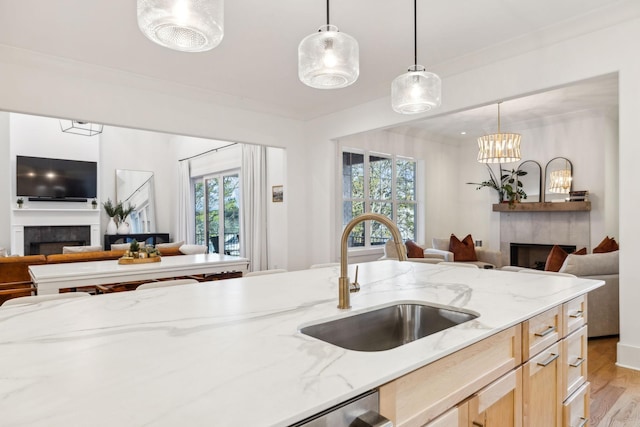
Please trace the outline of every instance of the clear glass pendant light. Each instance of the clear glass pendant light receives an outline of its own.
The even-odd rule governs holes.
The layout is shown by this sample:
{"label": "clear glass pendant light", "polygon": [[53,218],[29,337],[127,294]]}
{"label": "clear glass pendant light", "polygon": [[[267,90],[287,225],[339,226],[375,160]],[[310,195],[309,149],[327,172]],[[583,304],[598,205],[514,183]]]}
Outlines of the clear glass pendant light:
{"label": "clear glass pendant light", "polygon": [[408,68],[408,72],[397,77],[393,80],[391,90],[391,99],[393,111],[403,114],[414,114],[428,111],[441,105],[441,80],[438,75],[426,71],[425,67],[421,65],[417,65],[417,0],[414,0],[414,65]]}
{"label": "clear glass pendant light", "polygon": [[342,88],[350,85],[356,81],[359,75],[359,47],[357,42],[354,38],[347,34],[339,32],[337,27],[329,24],[329,0],[327,0],[327,24],[319,28],[318,32],[305,37],[298,46],[298,63],[299,79],[305,84],[311,87],[321,89],[329,89]]}
{"label": "clear glass pendant light", "polygon": [[203,52],[214,48],[220,43],[224,35],[223,16],[223,0],[137,0],[137,9],[138,25],[143,34],[155,43],[171,49],[187,52]]}

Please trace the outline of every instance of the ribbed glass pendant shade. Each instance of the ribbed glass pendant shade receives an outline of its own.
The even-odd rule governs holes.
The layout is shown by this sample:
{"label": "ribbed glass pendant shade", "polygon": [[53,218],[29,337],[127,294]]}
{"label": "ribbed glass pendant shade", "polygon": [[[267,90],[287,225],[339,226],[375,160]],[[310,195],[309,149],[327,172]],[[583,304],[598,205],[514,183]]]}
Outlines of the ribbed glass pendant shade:
{"label": "ribbed glass pendant shade", "polygon": [[353,84],[359,76],[359,47],[357,41],[347,34],[339,32],[337,27],[333,25],[324,25],[316,32],[304,38],[298,46],[298,61],[299,79],[305,84],[311,87],[321,89],[329,89],[342,88]]}
{"label": "ribbed glass pendant shade", "polygon": [[521,159],[520,149],[521,135],[513,133],[497,133],[482,136],[478,138],[478,143],[479,149],[477,161],[483,163],[502,163],[515,162]]}
{"label": "ribbed glass pendant shade", "polygon": [[438,75],[426,71],[424,66],[419,65],[415,65],[409,68],[408,72],[397,77],[393,80],[391,90],[391,100],[393,110],[399,113],[406,114],[414,114],[428,111],[441,105],[441,80]]}
{"label": "ribbed glass pendant shade", "polygon": [[209,50],[215,47],[221,42],[224,33],[223,18],[223,0],[137,0],[137,9],[138,25],[143,34],[151,40],[160,45],[175,50],[187,52],[201,52]]}
{"label": "ribbed glass pendant shade", "polygon": [[558,170],[550,172],[550,182],[548,190],[550,194],[551,193],[569,194],[571,187],[572,175],[572,171],[568,169],[563,170]]}

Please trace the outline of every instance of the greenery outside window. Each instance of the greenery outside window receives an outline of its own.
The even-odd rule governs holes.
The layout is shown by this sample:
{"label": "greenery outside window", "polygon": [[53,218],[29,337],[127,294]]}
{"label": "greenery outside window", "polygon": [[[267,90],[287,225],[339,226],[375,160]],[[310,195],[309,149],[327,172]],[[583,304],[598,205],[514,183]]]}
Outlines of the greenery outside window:
{"label": "greenery outside window", "polygon": [[[413,159],[396,156],[365,152],[347,151],[342,152],[342,222],[343,226],[356,216],[365,212],[371,212],[383,214],[393,220],[399,228],[403,239],[416,240],[417,189],[417,162]],[[382,245],[392,236],[385,226],[377,222],[365,222],[357,225],[350,234],[348,242],[349,247],[373,247]]]}
{"label": "greenery outside window", "polygon": [[240,256],[240,185],[239,172],[235,171],[229,173],[210,175],[193,179],[195,195],[195,212],[196,244],[208,245],[209,253],[217,253]]}

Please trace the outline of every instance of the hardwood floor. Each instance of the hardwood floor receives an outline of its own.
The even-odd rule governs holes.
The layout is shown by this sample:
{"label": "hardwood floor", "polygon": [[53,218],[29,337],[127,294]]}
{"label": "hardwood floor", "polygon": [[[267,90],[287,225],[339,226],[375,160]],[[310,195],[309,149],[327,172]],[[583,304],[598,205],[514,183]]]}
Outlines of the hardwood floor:
{"label": "hardwood floor", "polygon": [[640,427],[640,371],[623,368],[615,366],[616,356],[616,345],[619,337],[593,338],[588,341],[588,374],[591,385],[590,420],[589,427]]}

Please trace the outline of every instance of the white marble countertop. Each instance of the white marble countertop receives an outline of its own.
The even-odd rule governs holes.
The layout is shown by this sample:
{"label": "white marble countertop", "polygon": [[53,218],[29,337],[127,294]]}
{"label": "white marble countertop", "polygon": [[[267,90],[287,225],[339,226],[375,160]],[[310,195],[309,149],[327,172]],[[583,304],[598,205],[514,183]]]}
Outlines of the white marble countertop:
{"label": "white marble countertop", "polygon": [[[337,267],[318,269],[174,287],[111,294],[0,309],[0,417],[2,426],[287,426],[395,378],[602,285],[600,281],[404,262],[382,261],[360,265],[361,292],[352,295],[352,310],[337,310]],[[477,319],[391,350],[376,352],[349,351],[298,333],[299,326],[348,315],[396,301],[420,301],[459,307],[481,313]]]}

